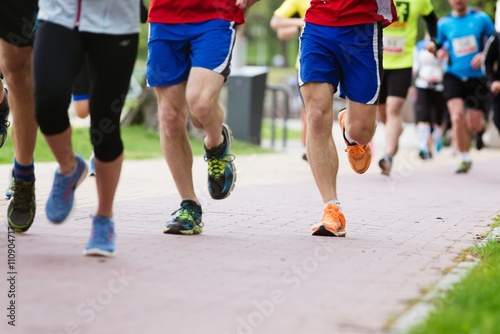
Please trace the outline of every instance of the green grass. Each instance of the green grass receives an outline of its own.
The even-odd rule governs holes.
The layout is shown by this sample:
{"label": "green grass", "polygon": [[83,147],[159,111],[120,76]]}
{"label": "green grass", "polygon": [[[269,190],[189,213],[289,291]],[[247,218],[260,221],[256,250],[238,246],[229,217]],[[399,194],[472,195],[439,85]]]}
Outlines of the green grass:
{"label": "green grass", "polygon": [[[441,298],[434,301],[436,309],[429,316],[426,321],[411,330],[409,334],[434,334],[451,333],[456,334],[465,333],[491,334],[500,333],[500,240],[490,240],[483,246],[477,246],[470,249],[466,252],[480,259],[479,264],[470,271],[462,281],[457,284]],[[500,215],[495,220],[494,226],[500,226]]]}
{"label": "green grass", "polygon": [[[122,137],[125,149],[124,153],[125,159],[144,159],[163,158],[159,138],[159,133],[156,131],[150,131],[141,126],[130,126],[122,128]],[[92,151],[88,128],[73,128],[72,142],[74,151],[85,157],[89,157]],[[44,139],[39,131],[35,152],[35,162],[47,162],[54,161],[53,156]],[[241,141],[235,140],[233,144],[233,154],[240,155],[260,153],[268,153],[273,151]],[[11,164],[13,161],[13,154],[12,141],[9,133],[9,138],[5,144],[0,150],[0,164]],[[202,155],[204,152],[202,141],[196,138],[190,138],[194,155]]]}

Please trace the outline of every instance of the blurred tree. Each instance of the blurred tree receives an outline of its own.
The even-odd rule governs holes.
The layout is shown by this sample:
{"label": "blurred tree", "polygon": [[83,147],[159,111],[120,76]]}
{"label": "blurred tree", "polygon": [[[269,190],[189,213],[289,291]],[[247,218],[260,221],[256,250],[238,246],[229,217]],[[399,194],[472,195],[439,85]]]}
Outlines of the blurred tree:
{"label": "blurred tree", "polygon": [[[495,15],[496,5],[496,1],[488,0],[469,0],[469,6],[474,7],[481,10],[485,12],[494,20]],[[446,15],[450,12],[451,8],[448,1],[436,0],[432,0],[436,12],[440,17]]]}
{"label": "blurred tree", "polygon": [[496,1],[488,0],[470,0],[469,3],[470,6],[475,7],[485,12],[494,20],[495,16],[496,5]]}
{"label": "blurred tree", "polygon": [[298,39],[293,39],[285,42],[281,41],[276,37],[276,33],[270,27],[270,21],[275,10],[282,4],[283,0],[265,0],[257,3],[247,10],[246,17],[247,27],[246,32],[249,43],[248,48],[248,61],[250,65],[264,65],[268,66],[272,65],[272,58],[279,55],[284,57],[284,62],[290,66],[294,66],[298,43]]}
{"label": "blurred tree", "polygon": [[[147,48],[148,28],[148,24],[141,24],[140,29],[140,34],[138,52],[138,60],[142,61],[146,61],[147,55]],[[148,9],[149,7],[150,0],[143,0],[143,2]]]}

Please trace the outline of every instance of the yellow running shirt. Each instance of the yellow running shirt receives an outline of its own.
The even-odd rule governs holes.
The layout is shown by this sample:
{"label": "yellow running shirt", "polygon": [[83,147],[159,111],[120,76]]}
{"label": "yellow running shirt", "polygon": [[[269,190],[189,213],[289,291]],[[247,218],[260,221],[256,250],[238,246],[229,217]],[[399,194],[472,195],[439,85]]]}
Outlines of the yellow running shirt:
{"label": "yellow running shirt", "polygon": [[310,4],[310,0],[285,0],[280,6],[279,8],[275,10],[274,15],[285,18],[290,18],[297,14],[303,19],[307,10]]}
{"label": "yellow running shirt", "polygon": [[405,0],[401,1],[397,0],[393,2],[396,6],[399,20],[394,22],[383,30],[383,43],[384,47],[383,60],[383,69],[394,69],[411,68],[413,64],[413,53],[417,41],[418,25],[418,20],[419,16],[427,16],[434,10],[430,0]]}

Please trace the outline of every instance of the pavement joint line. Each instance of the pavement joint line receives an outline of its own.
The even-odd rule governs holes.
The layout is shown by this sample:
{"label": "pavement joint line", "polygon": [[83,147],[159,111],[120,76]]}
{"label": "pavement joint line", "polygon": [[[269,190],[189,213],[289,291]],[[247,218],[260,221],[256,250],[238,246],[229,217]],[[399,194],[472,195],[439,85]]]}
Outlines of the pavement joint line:
{"label": "pavement joint line", "polygon": [[[396,322],[386,333],[389,334],[403,334],[408,333],[410,329],[423,322],[435,308],[432,304],[432,301],[440,297],[444,296],[444,294],[452,289],[454,285],[462,280],[480,261],[472,257],[473,261],[465,261],[461,262],[447,274],[442,277],[424,297],[401,316],[400,316]],[[491,241],[500,241],[500,227],[495,227],[476,247],[482,247]]]}

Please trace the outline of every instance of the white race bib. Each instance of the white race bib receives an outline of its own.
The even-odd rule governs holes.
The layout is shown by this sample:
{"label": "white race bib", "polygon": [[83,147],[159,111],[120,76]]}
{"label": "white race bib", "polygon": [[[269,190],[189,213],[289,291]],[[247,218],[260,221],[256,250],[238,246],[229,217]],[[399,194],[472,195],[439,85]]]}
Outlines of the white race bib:
{"label": "white race bib", "polygon": [[397,36],[390,36],[384,35],[383,38],[384,53],[386,54],[395,55],[404,55],[405,37]]}
{"label": "white race bib", "polygon": [[454,52],[457,57],[463,56],[476,53],[478,52],[478,48],[476,40],[474,36],[472,34],[468,36],[458,38],[454,38],[452,41],[452,45]]}

